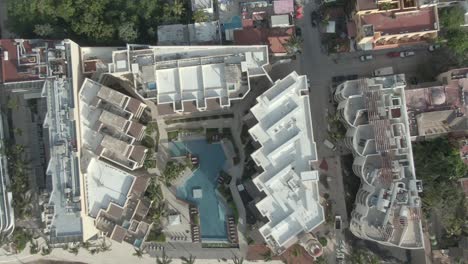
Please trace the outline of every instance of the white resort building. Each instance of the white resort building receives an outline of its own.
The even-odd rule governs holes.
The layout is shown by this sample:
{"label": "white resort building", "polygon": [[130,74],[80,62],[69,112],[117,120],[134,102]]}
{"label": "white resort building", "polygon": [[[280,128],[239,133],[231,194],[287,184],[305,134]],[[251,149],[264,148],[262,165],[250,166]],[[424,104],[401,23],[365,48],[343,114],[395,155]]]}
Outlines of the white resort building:
{"label": "white resort building", "polygon": [[142,167],[147,156],[148,149],[139,143],[145,135],[146,126],[139,122],[147,106],[138,100],[89,79],[85,79],[79,92],[81,149],[80,165],[84,189],[83,194],[83,235],[84,241],[98,234],[104,235],[119,243],[124,241],[139,248],[151,225],[143,221],[148,212],[151,202],[144,198],[143,195],[149,183],[149,178],[135,174],[134,171]]}
{"label": "white resort building", "polygon": [[[213,110],[231,107],[231,101],[243,99],[250,90],[250,78],[266,75],[265,66],[269,64],[267,46],[146,46],[129,44],[125,50],[112,51],[112,62],[107,64],[107,73],[119,78],[121,85],[143,99],[152,101],[156,103],[160,114],[167,114]],[[84,60],[84,64],[96,64],[95,60]]]}
{"label": "white resort building", "polygon": [[265,198],[257,203],[256,205],[262,215],[270,221],[263,226],[259,230],[269,246],[276,254],[280,254],[289,247],[298,242],[301,236],[310,232],[324,221],[324,211],[320,203],[318,187],[319,173],[312,169],[312,163],[317,160],[317,153],[312,130],[312,123],[306,76],[299,76],[295,71],[283,79],[278,81],[268,90],[256,99],[258,103],[250,110],[259,122],[248,131],[255,140],[263,146],[252,154],[252,158],[258,166],[262,167],[264,171],[252,180],[258,189],[266,194]]}
{"label": "white resort building", "polygon": [[146,127],[140,123],[138,121],[147,106],[143,103],[137,100],[89,79],[85,79],[80,91],[80,111],[83,147],[94,153],[97,156],[119,165],[129,170],[134,170],[142,167],[146,156],[147,149],[143,146],[136,144],[143,139]]}
{"label": "white resort building", "polygon": [[348,128],[345,141],[347,147],[351,149],[355,158],[353,165],[353,171],[361,180],[361,186],[356,196],[355,208],[351,214],[350,229],[358,237],[385,245],[411,249],[423,248],[423,234],[420,217],[421,213],[421,200],[417,193],[422,191],[421,181],[416,180],[414,167],[404,89],[406,84],[404,74],[348,81],[338,86],[334,98],[339,102],[338,111],[343,122]]}

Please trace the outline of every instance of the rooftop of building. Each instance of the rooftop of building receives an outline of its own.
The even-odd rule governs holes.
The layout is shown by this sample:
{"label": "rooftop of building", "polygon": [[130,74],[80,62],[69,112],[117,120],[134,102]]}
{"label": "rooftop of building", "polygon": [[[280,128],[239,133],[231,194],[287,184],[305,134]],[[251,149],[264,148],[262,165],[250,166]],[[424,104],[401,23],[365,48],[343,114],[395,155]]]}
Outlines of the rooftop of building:
{"label": "rooftop of building", "polygon": [[211,21],[209,22],[204,22],[185,25],[179,24],[168,25],[164,25],[158,26],[158,45],[183,45],[216,44],[220,43],[219,21]]}
{"label": "rooftop of building", "polygon": [[468,104],[466,103],[468,98],[468,79],[464,73],[464,69],[450,71],[450,80],[446,76],[443,80],[445,84],[436,83],[434,84],[421,84],[419,88],[409,89],[405,90],[405,94],[408,110],[414,118],[410,119],[411,135],[418,136],[446,133],[450,132],[461,131],[468,129],[468,120],[466,114],[468,111]]}
{"label": "rooftop of building", "polygon": [[292,0],[275,0],[277,1],[273,1],[273,6],[275,15],[276,14],[288,14],[294,12],[294,1]]}
{"label": "rooftop of building", "polygon": [[[219,99],[221,107],[229,107],[232,100],[242,99],[250,90],[249,78],[266,74],[264,67],[268,64],[268,51],[265,46],[168,46],[164,47],[158,46],[147,46],[129,45],[128,50],[115,52],[113,56],[115,65],[119,64],[126,65],[128,59],[131,63],[131,72],[134,76],[134,86],[137,92],[142,98],[156,100],[159,108],[164,104],[172,105],[172,109],[163,112],[185,112],[202,111],[206,110],[210,99]],[[114,74],[118,75],[128,70],[128,67],[123,67]]]}
{"label": "rooftop of building", "polygon": [[100,209],[107,209],[111,202],[123,207],[126,201],[135,178],[136,177],[117,168],[95,158],[92,158],[91,161],[86,169],[86,175],[85,175],[87,190],[87,200],[89,211],[89,215],[96,218]]}
{"label": "rooftop of building", "polygon": [[369,25],[373,25],[373,32],[381,32],[381,35],[386,35],[401,34],[413,32],[421,32],[433,30],[438,30],[438,25],[437,12],[435,7],[429,7],[425,8],[422,8],[415,11],[407,12],[379,13],[361,14],[360,19],[361,26]]}
{"label": "rooftop of building", "polygon": [[28,81],[42,79],[48,76],[50,66],[48,65],[46,60],[48,56],[54,56],[53,52],[60,56],[55,49],[56,44],[60,44],[60,41],[34,40],[12,39],[0,39],[0,83],[5,82],[11,82]]}
{"label": "rooftop of building", "polygon": [[146,105],[137,100],[89,79],[85,79],[81,88],[79,95],[82,103],[80,109],[82,137],[83,147],[91,151],[96,155],[106,159],[130,170],[134,170],[143,166],[143,160],[146,154],[147,149],[136,144],[141,140],[146,127],[139,123],[139,118]]}
{"label": "rooftop of building", "polygon": [[[66,59],[75,59],[71,50],[75,44],[70,41],[56,42],[53,47],[46,44],[46,48],[40,48],[44,43],[38,42],[35,52],[45,54],[44,61],[40,59],[40,54],[28,55],[36,58],[33,68],[37,66],[37,61],[46,62],[42,66],[47,68],[47,78],[43,85],[41,95],[47,99],[47,113],[43,127],[48,128],[49,142],[55,142],[50,147],[49,154],[50,158],[46,173],[51,178],[52,186],[48,207],[52,207],[52,222],[46,227],[50,232],[50,236],[52,243],[60,242],[61,238],[66,237],[74,239],[80,239],[82,232],[82,220],[80,214],[81,207],[80,200],[79,164],[76,156],[77,146],[77,131],[72,116],[75,106],[73,94],[72,72],[70,68],[73,62]],[[18,48],[23,54],[27,53],[28,48],[18,44]],[[28,41],[17,41],[25,46]]]}
{"label": "rooftop of building", "polygon": [[318,172],[311,169],[311,162],[317,160],[316,148],[313,135],[309,101],[307,90],[307,83],[306,76],[300,76],[295,71],[282,80],[278,80],[271,88],[257,98],[257,104],[250,110],[259,122],[248,131],[254,139],[261,144],[261,148],[253,153],[252,157],[258,166],[262,167],[264,171],[253,180],[258,189],[265,193],[266,197],[257,203],[257,207],[263,215],[270,221],[259,229],[265,240],[276,252],[282,252],[297,241],[298,235],[304,232],[309,232],[324,221],[324,213],[319,201],[318,186]]}
{"label": "rooftop of building", "polygon": [[294,34],[294,27],[272,28],[245,28],[241,30],[234,30],[234,41],[236,45],[268,45],[269,52],[279,54],[283,53],[287,53],[285,45]]}
{"label": "rooftop of building", "polygon": [[[353,212],[352,232],[360,236],[385,244],[408,248],[421,248],[423,244],[422,230],[420,218],[421,210],[421,201],[418,195],[419,190],[415,174],[412,154],[408,118],[404,93],[405,83],[403,79],[386,88],[380,84],[376,84],[376,81],[381,82],[382,77],[367,79],[361,79],[354,81],[349,81],[337,89],[337,98],[341,101],[338,107],[340,114],[346,121],[350,127],[346,133],[347,143],[352,149],[354,155],[360,157],[355,159],[352,169],[360,173],[362,182],[356,203],[360,203]],[[360,99],[361,103],[356,106],[353,100]],[[390,76],[385,78],[401,79],[401,77]],[[355,118],[345,118],[350,115]]]}
{"label": "rooftop of building", "polygon": [[213,8],[213,1],[211,0],[191,0],[192,10],[193,11],[200,9],[208,9]]}

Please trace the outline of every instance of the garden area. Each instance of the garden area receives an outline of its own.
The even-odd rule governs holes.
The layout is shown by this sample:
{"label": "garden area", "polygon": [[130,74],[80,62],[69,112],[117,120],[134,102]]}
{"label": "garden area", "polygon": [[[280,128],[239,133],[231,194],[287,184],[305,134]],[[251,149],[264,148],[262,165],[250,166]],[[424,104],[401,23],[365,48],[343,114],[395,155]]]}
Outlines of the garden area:
{"label": "garden area", "polygon": [[421,196],[423,204],[423,211],[432,228],[429,229],[436,237],[440,248],[446,248],[451,246],[455,246],[462,237],[468,235],[468,203],[461,189],[458,181],[460,178],[468,176],[468,168],[460,158],[458,142],[447,138],[438,138],[430,141],[420,142],[414,145],[413,150],[416,173],[417,178],[423,181],[423,192]]}

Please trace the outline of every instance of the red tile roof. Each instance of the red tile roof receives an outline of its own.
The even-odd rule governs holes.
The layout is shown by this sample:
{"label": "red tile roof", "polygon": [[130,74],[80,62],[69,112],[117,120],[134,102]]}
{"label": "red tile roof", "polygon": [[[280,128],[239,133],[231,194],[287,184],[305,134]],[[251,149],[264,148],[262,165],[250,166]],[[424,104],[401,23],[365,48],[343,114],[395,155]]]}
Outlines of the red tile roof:
{"label": "red tile roof", "polygon": [[236,45],[262,45],[269,44],[269,51],[272,53],[285,53],[287,49],[282,45],[287,42],[294,33],[294,27],[290,27],[288,28],[250,28],[239,30],[234,31],[234,41]]}
{"label": "red tile roof", "polygon": [[275,14],[285,14],[290,13],[294,11],[294,1],[292,0],[276,0],[278,1],[273,1],[274,11]]}
{"label": "red tile roof", "polygon": [[381,32],[384,34],[398,34],[406,32],[418,32],[428,30],[435,30],[436,14],[434,7],[429,7],[413,12],[395,13],[396,18],[392,18],[391,13],[377,13],[361,15],[361,25],[370,24],[374,26],[374,32]]}
{"label": "red tile roof", "polygon": [[[26,71],[20,72],[20,67],[19,69],[18,63],[17,48],[14,40],[10,39],[0,39],[0,47],[1,51],[0,55],[1,65],[0,63],[1,71],[1,77],[0,82],[13,82],[20,81],[35,80],[39,79],[38,75],[31,72]],[[29,41],[25,41],[23,45],[28,52],[31,48]],[[8,54],[8,60],[4,60],[6,59],[4,55],[6,51]]]}

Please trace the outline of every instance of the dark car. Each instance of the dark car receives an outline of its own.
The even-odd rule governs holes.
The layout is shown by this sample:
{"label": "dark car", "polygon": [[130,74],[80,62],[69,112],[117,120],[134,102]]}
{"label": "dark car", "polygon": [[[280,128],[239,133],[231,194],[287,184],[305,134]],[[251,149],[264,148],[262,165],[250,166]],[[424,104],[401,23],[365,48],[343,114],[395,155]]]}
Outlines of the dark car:
{"label": "dark car", "polygon": [[302,33],[301,28],[297,27],[296,26],[295,31],[297,37],[301,37],[302,35]]}

